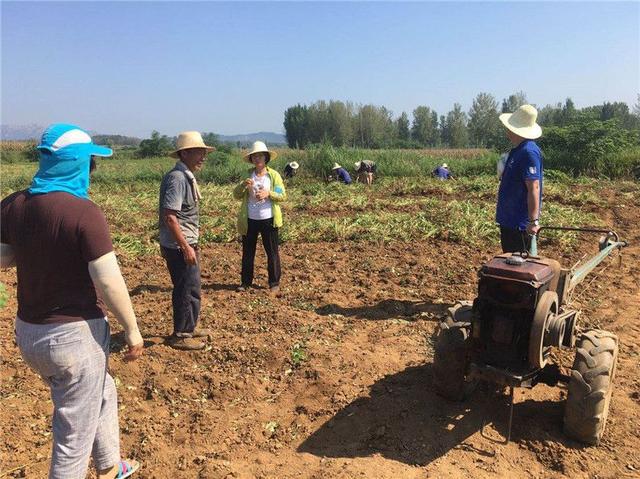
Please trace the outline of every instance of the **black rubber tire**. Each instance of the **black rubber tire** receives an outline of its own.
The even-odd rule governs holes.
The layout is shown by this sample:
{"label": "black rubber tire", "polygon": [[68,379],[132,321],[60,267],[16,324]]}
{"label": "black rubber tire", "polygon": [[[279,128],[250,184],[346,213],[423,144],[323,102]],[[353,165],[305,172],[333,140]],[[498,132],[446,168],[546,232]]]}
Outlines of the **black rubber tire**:
{"label": "black rubber tire", "polygon": [[592,329],[583,332],[579,335],[576,345],[576,356],[572,367],[564,418],[564,431],[566,435],[580,442],[591,445],[598,445],[604,433],[607,420],[615,375],[618,352],[618,339],[614,334],[603,330]]}
{"label": "black rubber tire", "polygon": [[453,324],[447,328],[441,329],[436,340],[433,367],[433,373],[434,385],[436,393],[450,400],[457,401],[463,400],[468,392],[469,384],[465,379],[468,365],[468,356],[469,332],[467,327]]}

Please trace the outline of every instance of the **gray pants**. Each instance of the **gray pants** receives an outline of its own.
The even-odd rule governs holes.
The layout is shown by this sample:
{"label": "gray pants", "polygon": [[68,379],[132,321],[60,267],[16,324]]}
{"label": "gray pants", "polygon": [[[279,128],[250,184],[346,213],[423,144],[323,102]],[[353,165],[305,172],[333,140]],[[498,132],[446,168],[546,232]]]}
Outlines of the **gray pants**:
{"label": "gray pants", "polygon": [[109,324],[105,318],[74,322],[42,325],[31,324],[16,318],[16,339],[23,358],[28,365],[40,375],[50,388],[54,408],[52,424],[53,436],[53,448],[49,479],[84,479],[87,474],[89,459],[93,457],[96,467],[100,470],[112,467],[120,461],[117,397],[114,381],[107,371],[110,336]]}

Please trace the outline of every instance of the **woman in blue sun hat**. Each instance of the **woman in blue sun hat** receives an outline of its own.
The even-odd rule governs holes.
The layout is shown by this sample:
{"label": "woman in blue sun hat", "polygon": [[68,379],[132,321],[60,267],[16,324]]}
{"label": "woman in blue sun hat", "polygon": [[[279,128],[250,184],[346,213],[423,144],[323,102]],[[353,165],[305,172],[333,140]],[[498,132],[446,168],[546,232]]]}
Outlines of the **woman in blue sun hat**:
{"label": "woman in blue sun hat", "polygon": [[29,189],[15,192],[2,200],[0,234],[2,268],[17,267],[17,286],[18,308],[15,322],[16,340],[24,361],[41,376],[50,389],[54,410],[52,422],[53,448],[49,474],[50,479],[86,478],[90,457],[94,460],[99,479],[127,478],[140,467],[139,462],[120,459],[117,394],[114,382],[108,371],[110,332],[103,301],[123,327],[128,348],[124,360],[136,360],[142,354],[143,342],[125,283],[116,260],[105,216],[97,205],[88,199],[90,172],[95,166],[95,157],[111,157],[111,149],[93,144],[89,134],[77,126],[66,124],[53,124],[45,131],[38,147],[40,158],[39,168]]}

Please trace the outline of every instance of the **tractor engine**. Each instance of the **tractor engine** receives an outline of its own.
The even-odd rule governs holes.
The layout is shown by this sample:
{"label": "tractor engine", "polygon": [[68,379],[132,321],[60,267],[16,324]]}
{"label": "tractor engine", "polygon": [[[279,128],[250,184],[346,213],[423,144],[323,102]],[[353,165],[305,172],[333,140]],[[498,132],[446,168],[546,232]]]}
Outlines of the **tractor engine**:
{"label": "tractor engine", "polygon": [[[539,258],[525,258],[519,255],[505,254],[495,257],[483,265],[479,273],[479,281],[478,294],[473,303],[471,328],[472,346],[472,354],[474,361],[516,372],[521,372],[531,368],[530,353],[530,340],[537,307],[545,291],[555,291],[558,281],[559,265],[556,261]],[[556,298],[554,314],[558,313],[557,295],[553,294]],[[563,335],[564,331],[556,332]]]}

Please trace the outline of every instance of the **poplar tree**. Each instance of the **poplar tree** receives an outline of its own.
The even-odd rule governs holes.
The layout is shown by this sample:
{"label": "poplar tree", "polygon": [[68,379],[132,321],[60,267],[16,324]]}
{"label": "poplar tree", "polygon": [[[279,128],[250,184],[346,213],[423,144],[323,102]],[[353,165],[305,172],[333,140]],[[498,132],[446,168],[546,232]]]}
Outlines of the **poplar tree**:
{"label": "poplar tree", "polygon": [[408,116],[405,112],[402,112],[399,118],[397,119],[396,124],[397,134],[399,139],[407,141],[410,139],[410,132],[409,125],[410,127]]}
{"label": "poplar tree", "polygon": [[497,109],[497,103],[493,95],[486,93],[479,93],[473,101],[472,106],[469,112],[469,134],[472,145],[479,147],[489,147],[500,129],[500,126]]}

